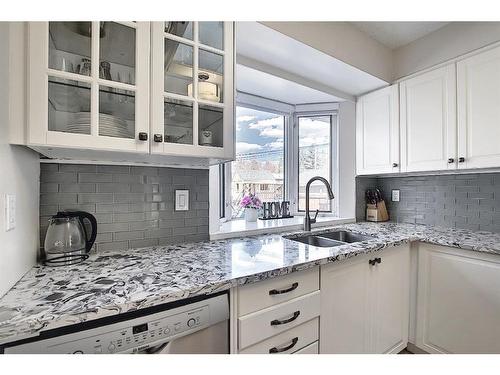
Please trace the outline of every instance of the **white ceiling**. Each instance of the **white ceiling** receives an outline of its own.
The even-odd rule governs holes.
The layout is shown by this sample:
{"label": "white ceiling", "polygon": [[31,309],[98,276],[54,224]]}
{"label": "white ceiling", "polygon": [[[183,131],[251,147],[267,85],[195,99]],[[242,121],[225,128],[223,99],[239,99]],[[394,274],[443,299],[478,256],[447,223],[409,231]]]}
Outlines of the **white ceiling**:
{"label": "white ceiling", "polygon": [[[310,82],[310,87],[318,89],[318,86],[326,86],[350,95],[355,96],[368,92],[387,85],[386,82],[330,56],[307,45],[256,22],[238,22],[236,40],[237,56],[242,56],[260,62],[284,72],[288,72],[294,75],[304,78],[301,83]],[[266,96],[269,83],[261,80],[253,83],[253,89],[258,91],[258,84],[262,84],[261,96]],[[313,102],[309,97],[305,97],[301,100],[306,103]],[[240,89],[239,77],[237,76],[237,88]]]}
{"label": "white ceiling", "polygon": [[236,79],[238,91],[264,97],[286,103],[291,104],[321,103],[332,102],[340,102],[345,100],[334,96],[296,83],[261,71],[237,64],[236,69]]}
{"label": "white ceiling", "polygon": [[351,22],[355,27],[364,32],[377,41],[392,49],[395,49],[408,44],[447,25],[450,22]]}

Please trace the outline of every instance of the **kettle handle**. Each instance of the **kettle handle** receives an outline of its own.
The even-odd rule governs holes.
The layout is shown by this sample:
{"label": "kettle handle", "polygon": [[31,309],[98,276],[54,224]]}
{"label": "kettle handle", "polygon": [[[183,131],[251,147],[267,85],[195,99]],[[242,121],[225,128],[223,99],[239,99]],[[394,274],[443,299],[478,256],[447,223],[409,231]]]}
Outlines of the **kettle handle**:
{"label": "kettle handle", "polygon": [[[78,217],[82,224],[85,234],[86,246],[86,250],[88,253],[91,249],[95,241],[97,234],[97,221],[95,217],[91,214],[87,212],[82,211],[78,211],[75,213],[79,216]],[[91,225],[92,233],[91,231],[90,240],[88,237],[87,230],[85,226],[83,221],[84,219],[88,219]]]}

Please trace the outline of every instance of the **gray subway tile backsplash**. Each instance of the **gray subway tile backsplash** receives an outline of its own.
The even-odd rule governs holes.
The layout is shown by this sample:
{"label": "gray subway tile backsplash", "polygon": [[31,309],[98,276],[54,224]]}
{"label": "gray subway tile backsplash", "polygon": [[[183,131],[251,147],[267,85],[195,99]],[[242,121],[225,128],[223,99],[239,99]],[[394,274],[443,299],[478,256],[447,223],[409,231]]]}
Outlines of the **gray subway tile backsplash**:
{"label": "gray subway tile backsplash", "polygon": [[[370,187],[378,187],[384,195],[391,221],[398,222],[434,225],[449,227],[463,228],[476,231],[481,230],[496,232],[500,232],[500,173],[468,174],[416,176],[382,177],[356,177],[356,216],[357,220],[365,220],[365,208],[364,191]],[[393,189],[400,189],[400,202],[391,202],[391,193]]]}
{"label": "gray subway tile backsplash", "polygon": [[[115,250],[177,243],[191,241],[200,241],[208,239],[208,170],[128,166],[69,164],[45,164],[41,164],[40,206],[40,231],[42,248],[49,217],[58,211],[65,210],[80,210],[90,212],[96,216],[98,223],[98,234],[95,247],[99,251],[111,249]],[[178,212],[174,210],[174,189],[186,189],[190,191],[190,204],[189,211]]]}

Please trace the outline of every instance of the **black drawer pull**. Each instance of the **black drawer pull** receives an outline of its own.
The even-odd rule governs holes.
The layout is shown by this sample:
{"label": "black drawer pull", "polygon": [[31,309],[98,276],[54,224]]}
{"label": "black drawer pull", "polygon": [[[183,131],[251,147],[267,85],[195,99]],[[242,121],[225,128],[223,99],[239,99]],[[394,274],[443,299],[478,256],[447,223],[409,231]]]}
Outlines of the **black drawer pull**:
{"label": "black drawer pull", "polygon": [[275,289],[269,291],[269,295],[275,295],[284,294],[292,291],[296,289],[298,286],[299,285],[298,282],[294,282],[291,287],[287,289],[283,289],[279,290]]}
{"label": "black drawer pull", "polygon": [[160,143],[163,142],[163,138],[162,134],[154,134],[154,142]]}
{"label": "black drawer pull", "polygon": [[373,265],[380,264],[381,262],[381,258],[376,258],[369,260],[369,264],[373,266]]}
{"label": "black drawer pull", "polygon": [[138,139],[141,141],[147,141],[148,139],[148,134],[144,132],[140,132],[138,136]]}
{"label": "black drawer pull", "polygon": [[291,344],[285,347],[280,348],[274,347],[270,349],[269,348],[269,353],[272,354],[279,353],[287,351],[291,349],[296,345],[298,341],[298,337],[294,337],[296,338],[293,338]]}
{"label": "black drawer pull", "polygon": [[295,311],[297,312],[294,312],[292,317],[288,319],[282,320],[280,320],[276,319],[270,322],[271,326],[280,325],[286,324],[291,322],[295,320],[299,317],[300,313],[300,311]]}
{"label": "black drawer pull", "polygon": [[465,158],[463,157],[459,157],[459,163],[461,163],[465,162]]}

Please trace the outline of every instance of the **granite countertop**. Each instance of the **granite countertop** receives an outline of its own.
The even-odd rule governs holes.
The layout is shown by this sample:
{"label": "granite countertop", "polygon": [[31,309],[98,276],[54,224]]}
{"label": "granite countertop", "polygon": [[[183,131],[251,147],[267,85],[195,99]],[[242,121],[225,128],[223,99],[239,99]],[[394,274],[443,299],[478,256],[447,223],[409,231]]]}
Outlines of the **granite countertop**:
{"label": "granite countertop", "polygon": [[121,251],[112,251],[94,254],[86,261],[77,265],[60,268],[37,266],[28,272],[0,301],[0,344],[35,336],[43,331],[199,295],[217,292],[239,285],[257,281],[379,250],[414,240],[500,255],[500,234],[406,224],[384,223],[357,223],[319,229],[315,232],[342,228],[354,232],[377,236],[372,240],[344,245],[332,248],[319,248],[284,239],[281,234],[273,234],[224,240],[182,244]]}

